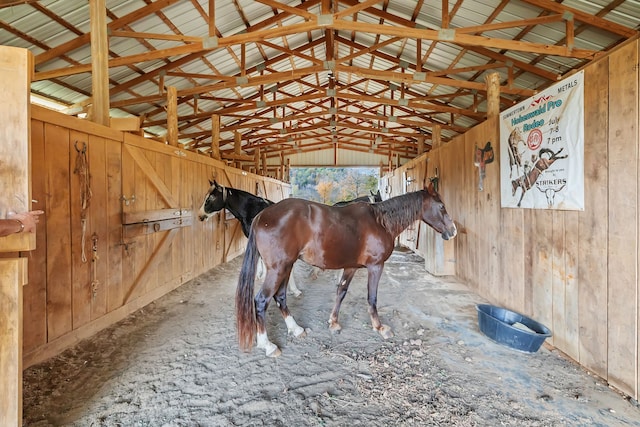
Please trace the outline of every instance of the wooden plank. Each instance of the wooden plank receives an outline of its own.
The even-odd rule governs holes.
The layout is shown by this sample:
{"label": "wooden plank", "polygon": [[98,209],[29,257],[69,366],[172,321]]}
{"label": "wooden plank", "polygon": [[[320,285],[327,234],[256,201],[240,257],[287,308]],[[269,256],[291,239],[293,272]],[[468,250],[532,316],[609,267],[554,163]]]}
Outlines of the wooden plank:
{"label": "wooden plank", "polygon": [[[46,317],[46,278],[47,264],[46,245],[47,215],[40,215],[40,221],[36,235],[36,249],[30,253],[29,273],[30,283],[24,288],[24,351],[27,352],[46,343],[47,324]],[[38,171],[46,171],[45,160],[44,122],[32,120],[31,131],[32,163],[32,169]],[[32,196],[35,200],[33,204],[34,208],[45,210],[46,198],[46,173],[38,173],[32,175]]]}
{"label": "wooden plank", "polygon": [[[553,330],[553,318],[552,314],[553,300],[553,288],[552,284],[553,266],[553,212],[548,210],[530,210],[530,222],[527,226],[525,240],[530,248],[531,257],[529,261],[530,265],[532,305],[531,315],[535,319]],[[555,345],[554,336],[548,340]]]}
{"label": "wooden plank", "polygon": [[[138,169],[144,174],[144,178],[137,183],[144,187],[142,190],[145,194],[143,206],[144,210],[154,210],[165,205],[158,203],[158,192],[154,184],[149,181],[149,171],[142,169]],[[144,236],[140,239],[145,248],[144,258],[139,259],[136,268],[141,276],[146,271],[148,262],[154,255],[158,247],[158,239],[163,236],[152,234]],[[139,286],[138,295],[146,293],[153,289],[158,283],[158,272],[155,268],[147,271],[146,278],[142,283],[142,286]],[[162,154],[152,151],[145,151],[144,156],[148,161],[152,168],[152,172],[155,178],[168,190],[164,181],[164,176],[160,176],[156,170],[158,167],[156,158],[164,156]]]}
{"label": "wooden plank", "polygon": [[177,208],[159,209],[153,209],[137,212],[127,212],[123,214],[123,219],[122,223],[126,225],[131,224],[143,223],[163,220],[180,218],[187,215],[191,215],[191,210],[185,208],[175,207]]}
{"label": "wooden plank", "polygon": [[609,111],[610,123],[608,136],[609,144],[609,209],[608,213],[609,223],[608,270],[608,381],[622,391],[636,397],[638,352],[637,348],[638,324],[637,300],[638,284],[638,181],[629,177],[638,177],[638,69],[630,65],[638,63],[637,42],[615,51],[610,57],[609,78]]}
{"label": "wooden plank", "polygon": [[140,132],[140,118],[134,116],[132,117],[118,117],[120,118],[112,117],[110,119],[110,127],[115,130],[133,132]]}
{"label": "wooden plank", "polygon": [[[122,278],[121,289],[117,292],[121,297],[120,301],[116,300],[119,295],[113,295],[114,299],[111,305],[116,306],[124,305],[124,295],[126,291],[131,285],[137,274],[135,270],[136,262],[135,264],[136,254],[141,249],[137,248],[140,239],[135,239],[125,240],[122,236],[122,229],[120,226],[118,230],[120,236],[122,252]],[[123,144],[121,148],[122,164],[122,205],[123,217],[118,220],[123,221],[124,215],[135,211],[135,203],[133,197],[136,192],[136,169],[135,162],[129,151],[125,149]]]}
{"label": "wooden plank", "polygon": [[565,259],[564,268],[565,278],[564,282],[565,292],[565,305],[564,309],[566,322],[565,327],[565,333],[566,347],[562,350],[574,360],[579,360],[579,324],[580,326],[579,305],[578,266],[579,254],[579,244],[576,238],[579,234],[579,212],[575,211],[567,211],[563,213],[564,215],[565,234],[564,245]]}
{"label": "wooden plank", "polygon": [[565,235],[564,216],[562,211],[552,210],[552,217],[553,229],[551,234],[552,250],[552,274],[551,278],[552,290],[552,304],[551,309],[553,321],[551,325],[554,336],[554,345],[563,349],[568,348],[568,344],[566,335],[567,323],[565,308],[565,279],[566,275],[565,270]]}
{"label": "wooden plank", "polygon": [[31,107],[31,115],[33,119],[53,124],[73,130],[104,137],[108,139],[119,141],[123,141],[124,133],[96,123],[74,117],[34,104]]}
{"label": "wooden plank", "polygon": [[[91,287],[91,218],[90,211],[91,201],[89,193],[83,196],[86,180],[92,181],[93,172],[89,168],[89,152],[94,150],[89,148],[89,139],[87,134],[71,130],[70,135],[69,158],[71,171],[69,185],[70,210],[71,260],[72,318],[74,329],[91,321],[91,304],[92,300]],[[85,203],[86,208],[82,208]]]}
{"label": "wooden plank", "polygon": [[124,239],[130,239],[141,236],[169,230],[176,228],[191,227],[193,223],[191,217],[185,217],[183,218],[171,219],[124,225],[123,228]]}
{"label": "wooden plank", "polygon": [[0,324],[3,328],[0,338],[0,397],[0,426],[20,426],[22,421],[22,353],[23,343],[22,338],[23,300],[23,288],[27,270],[27,258],[8,258],[0,260]]}
{"label": "wooden plank", "polygon": [[[3,98],[12,100],[0,108],[0,124],[3,134],[0,144],[0,157],[2,164],[0,171],[0,183],[2,187],[0,194],[0,218],[6,218],[8,212],[23,212],[31,210],[30,165],[30,111],[29,92],[33,62],[33,57],[29,50],[0,45],[0,80],[3,84],[0,89]],[[20,233],[0,241],[0,250],[4,252],[13,252],[23,250],[31,250],[35,248],[35,236],[28,233]]]}
{"label": "wooden plank", "polygon": [[111,312],[122,305],[124,291],[122,287],[123,278],[122,257],[123,249],[122,240],[122,203],[121,199],[122,193],[122,144],[116,141],[107,140],[105,148],[107,185],[106,205],[108,229],[108,246],[107,253],[108,273],[105,284],[107,295],[107,313]]}
{"label": "wooden plank", "polygon": [[195,276],[196,264],[196,252],[203,246],[196,246],[196,236],[194,232],[193,224],[197,221],[196,214],[201,198],[204,193],[200,188],[205,186],[209,182],[198,180],[198,176],[199,165],[190,161],[179,161],[172,159],[172,171],[178,171],[179,175],[175,174],[172,183],[172,191],[178,196],[181,206],[190,206],[193,208],[185,218],[190,222],[190,226],[182,229],[177,237],[177,243],[173,247],[173,266],[174,276],[178,277],[182,277],[182,280],[189,280]]}
{"label": "wooden plank", "polygon": [[67,129],[46,123],[45,128],[45,153],[47,182],[46,195],[47,234],[52,237],[47,239],[47,315],[48,341],[57,338],[72,329],[72,297],[71,286],[72,282],[71,271],[72,262],[71,258],[70,207],[69,193],[70,172],[69,167],[70,163],[69,152],[70,148],[69,133]]}
{"label": "wooden plank", "polygon": [[608,149],[609,97],[608,92],[609,60],[601,60],[585,68],[584,103],[590,108],[585,108],[585,130],[584,165],[585,187],[590,189],[584,193],[585,210],[580,213],[577,238],[579,247],[578,273],[579,293],[579,362],[588,369],[603,378],[607,378],[607,344],[608,340],[607,313],[607,287],[608,263],[602,261],[607,259],[608,247],[608,205],[602,201],[608,198]]}
{"label": "wooden plank", "polygon": [[[640,341],[636,339],[636,370],[635,393],[633,397],[637,402],[640,398]],[[640,331],[640,286],[636,281],[636,291],[637,299],[635,303],[636,305],[636,314],[637,318],[636,325],[636,332]],[[633,67],[636,72],[636,96],[640,97],[640,70],[638,66],[638,62],[637,61]],[[640,126],[640,99],[636,106],[636,121],[635,123],[636,137],[639,138],[638,133],[638,126]],[[640,40],[636,39],[633,43],[636,47],[636,61],[640,58]],[[639,224],[636,236],[636,242],[640,242],[640,226]],[[637,272],[640,268],[640,256],[638,257],[636,267]],[[637,205],[637,209],[640,210],[640,206]],[[640,197],[638,197],[638,201],[640,202]],[[639,143],[637,139],[635,143]]]}
{"label": "wooden plank", "polygon": [[91,271],[88,289],[90,296],[91,320],[95,319],[107,313],[107,279],[110,274],[108,267],[108,241],[109,229],[108,218],[107,187],[106,142],[105,138],[89,135],[89,160],[91,175],[92,202],[89,207],[90,231],[85,238],[88,244],[87,255]]}

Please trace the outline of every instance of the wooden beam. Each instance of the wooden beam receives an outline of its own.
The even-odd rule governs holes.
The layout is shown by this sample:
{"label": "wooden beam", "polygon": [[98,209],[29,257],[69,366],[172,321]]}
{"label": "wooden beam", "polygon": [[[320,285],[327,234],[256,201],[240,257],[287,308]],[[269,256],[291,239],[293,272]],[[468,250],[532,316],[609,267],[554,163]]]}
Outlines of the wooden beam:
{"label": "wooden beam", "polygon": [[490,73],[485,76],[485,80],[487,87],[487,119],[490,119],[499,116],[500,110],[500,75],[497,73]]}
{"label": "wooden beam", "polygon": [[208,30],[208,34],[211,38],[212,37],[216,35],[215,21],[216,23],[215,4],[215,0],[209,0],[209,6],[208,11],[209,9]]}
{"label": "wooden beam", "polygon": [[211,135],[212,139],[211,144],[211,157],[218,160],[221,160],[220,149],[220,116],[214,113],[211,117],[212,124],[211,131]]}
{"label": "wooden beam", "polygon": [[167,89],[167,140],[169,145],[174,146],[178,146],[178,132],[177,89],[170,85]]}
{"label": "wooden beam", "polygon": [[534,5],[543,9],[561,14],[567,12],[571,13],[576,20],[583,22],[589,25],[611,33],[617,34],[626,38],[632,37],[638,34],[638,31],[632,29],[608,20],[603,19],[583,11],[569,7],[563,5],[550,0],[521,0],[527,3]]}
{"label": "wooden beam", "polygon": [[449,34],[443,35],[440,31],[376,24],[365,23],[342,20],[336,20],[331,26],[335,30],[348,31],[414,38],[421,38],[434,41],[443,41],[464,45],[518,51],[541,54],[584,59],[589,59],[594,57],[597,51],[582,49],[569,49],[563,46],[552,46],[545,44],[511,40],[498,39],[465,34],[455,31]]}
{"label": "wooden beam", "polygon": [[472,34],[498,30],[503,29],[519,27],[524,27],[560,22],[564,20],[563,14],[554,14],[540,17],[513,21],[509,21],[468,27],[456,28],[456,33],[467,34]]}
{"label": "wooden beam", "polygon": [[269,6],[275,9],[279,9],[287,12],[292,15],[297,15],[302,17],[310,21],[316,21],[317,17],[316,15],[307,11],[307,10],[295,7],[292,7],[280,2],[272,0],[255,0],[258,2]]}
{"label": "wooden beam", "polygon": [[160,40],[179,41],[189,43],[199,42],[203,39],[200,37],[190,36],[171,34],[164,34],[152,33],[129,31],[109,31],[109,37],[135,38],[140,39],[153,39]]}
{"label": "wooden beam", "polygon": [[92,97],[93,101],[90,120],[94,122],[105,126],[109,126],[109,66],[108,55],[109,49],[108,42],[106,16],[106,0],[93,0],[89,2],[91,27],[91,63]]}

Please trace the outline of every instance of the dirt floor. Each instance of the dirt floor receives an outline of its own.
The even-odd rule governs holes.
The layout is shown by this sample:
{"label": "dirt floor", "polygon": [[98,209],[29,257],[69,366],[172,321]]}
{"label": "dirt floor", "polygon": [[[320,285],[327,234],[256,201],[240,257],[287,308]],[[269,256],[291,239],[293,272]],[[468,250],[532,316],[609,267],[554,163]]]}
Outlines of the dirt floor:
{"label": "dirt floor", "polygon": [[478,426],[640,426],[640,408],[556,352],[543,347],[535,354],[519,352],[492,342],[478,330],[475,304],[486,302],[453,278],[437,278],[425,273],[423,260],[414,254],[397,250],[387,262],[380,286],[378,305],[383,322],[392,326],[396,337],[384,341],[370,326],[366,302],[366,271],[357,274],[341,309],[341,334],[332,334],[326,325],[334,299],[336,272],[326,271],[314,282],[307,277],[311,267],[297,264],[294,273],[304,294],[300,297],[289,297],[289,308],[300,325],[310,329],[307,338],[291,339],[274,303],[269,310],[269,338],[283,349],[281,358],[266,358],[262,349],[243,354],[237,349],[232,301],[242,256],[204,274],[123,321],[49,361],[24,371],[24,426]]}

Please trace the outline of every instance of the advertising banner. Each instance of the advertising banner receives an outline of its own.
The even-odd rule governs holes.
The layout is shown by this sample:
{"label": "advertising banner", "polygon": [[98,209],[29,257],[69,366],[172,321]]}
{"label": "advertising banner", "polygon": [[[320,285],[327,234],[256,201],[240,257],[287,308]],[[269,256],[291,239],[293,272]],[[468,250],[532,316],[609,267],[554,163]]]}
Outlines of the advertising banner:
{"label": "advertising banner", "polygon": [[584,210],[584,72],[581,71],[501,113],[500,118],[500,163],[501,207],[543,209],[574,210]]}

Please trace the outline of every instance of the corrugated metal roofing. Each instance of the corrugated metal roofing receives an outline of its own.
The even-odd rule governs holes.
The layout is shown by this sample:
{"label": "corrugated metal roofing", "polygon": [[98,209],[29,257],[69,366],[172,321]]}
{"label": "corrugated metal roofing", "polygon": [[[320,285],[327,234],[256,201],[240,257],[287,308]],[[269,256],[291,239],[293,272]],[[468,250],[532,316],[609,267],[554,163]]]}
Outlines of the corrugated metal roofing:
{"label": "corrugated metal roofing", "polygon": [[[445,142],[483,120],[486,106],[485,75],[497,71],[502,85],[501,108],[505,108],[581,67],[600,52],[604,52],[637,35],[640,19],[640,1],[568,0],[559,3],[546,0],[466,0],[439,2],[388,0],[363,4],[355,0],[215,0],[215,39],[209,36],[209,0],[106,0],[110,62],[109,79],[112,116],[134,115],[144,117],[143,126],[148,133],[162,139],[166,133],[166,87],[177,88],[180,141],[188,149],[210,150],[211,114],[221,114],[223,152],[233,150],[234,130],[242,134],[244,152],[251,154],[258,148],[274,162],[289,159],[291,164],[332,162],[340,158],[371,164],[415,157],[420,136],[427,135],[427,145],[436,124]],[[78,68],[91,63],[89,3],[63,0],[0,1],[0,44],[30,49],[36,57],[36,79],[32,85],[32,92],[66,105],[69,114],[85,113],[92,103],[92,81],[90,73]],[[53,78],[39,79],[44,71],[58,73]],[[54,48],[55,56],[41,60]],[[448,5],[448,13],[442,14],[442,4]],[[322,17],[323,6],[331,13]],[[203,48],[202,43],[214,43],[210,48]],[[566,46],[570,35],[574,46]]]}

